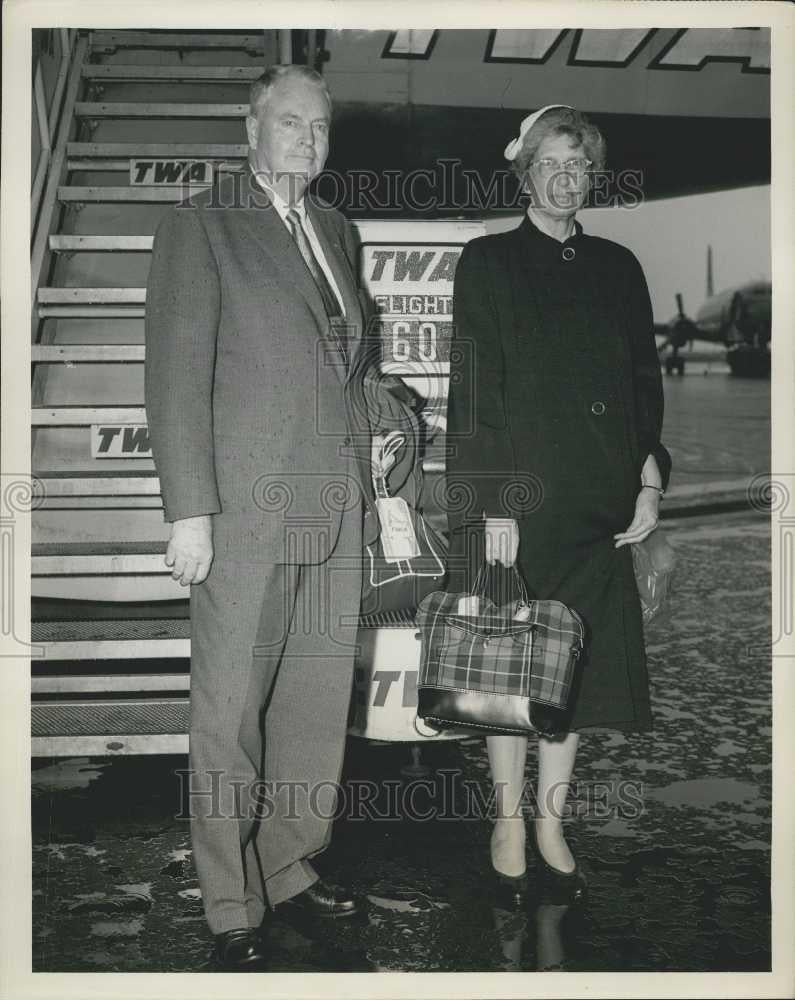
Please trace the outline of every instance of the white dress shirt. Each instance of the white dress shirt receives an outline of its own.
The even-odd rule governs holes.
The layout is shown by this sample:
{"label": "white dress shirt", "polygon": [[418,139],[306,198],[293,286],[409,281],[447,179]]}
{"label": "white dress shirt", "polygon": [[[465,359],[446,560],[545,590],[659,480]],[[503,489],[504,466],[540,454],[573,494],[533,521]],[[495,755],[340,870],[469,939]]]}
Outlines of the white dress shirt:
{"label": "white dress shirt", "polygon": [[287,214],[293,207],[298,214],[305,232],[316,258],[326,277],[332,290],[338,300],[341,315],[345,316],[344,301],[313,227],[311,220],[308,215],[303,197],[291,207],[276,191],[265,184],[254,170],[254,175],[260,185],[267,193],[280,217],[292,238],[292,233],[286,219]]}

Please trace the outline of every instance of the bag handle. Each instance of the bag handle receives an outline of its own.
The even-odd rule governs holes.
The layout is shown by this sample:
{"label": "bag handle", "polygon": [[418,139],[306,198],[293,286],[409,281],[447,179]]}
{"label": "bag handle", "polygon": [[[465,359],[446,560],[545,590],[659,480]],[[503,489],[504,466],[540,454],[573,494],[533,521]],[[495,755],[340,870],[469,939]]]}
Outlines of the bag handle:
{"label": "bag handle", "polygon": [[374,493],[377,499],[390,499],[387,484],[387,475],[396,462],[396,454],[404,447],[406,440],[405,434],[394,429],[380,439],[376,436],[371,445],[371,470]]}
{"label": "bag handle", "polygon": [[[471,592],[473,596],[481,597],[485,597],[485,588],[492,569],[491,565],[484,561],[481,565],[476,576]],[[529,599],[526,584],[515,562],[511,567],[513,580],[519,593],[520,600],[520,604],[525,605],[529,605]]]}

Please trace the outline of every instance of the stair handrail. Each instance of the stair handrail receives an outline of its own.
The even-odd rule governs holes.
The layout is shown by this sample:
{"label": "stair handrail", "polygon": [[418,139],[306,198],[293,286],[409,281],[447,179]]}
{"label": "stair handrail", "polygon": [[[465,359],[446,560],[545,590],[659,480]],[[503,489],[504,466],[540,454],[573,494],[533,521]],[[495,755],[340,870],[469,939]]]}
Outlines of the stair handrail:
{"label": "stair handrail", "polygon": [[82,75],[82,69],[89,42],[88,35],[76,29],[59,29],[67,34],[67,44],[62,43],[58,80],[49,112],[46,107],[40,61],[37,61],[33,87],[43,145],[32,187],[32,212],[31,277],[32,309],[36,308],[36,299],[57,203],[58,188],[65,170],[67,145],[74,119],[74,110]]}
{"label": "stair handrail", "polygon": [[52,154],[52,141],[59,119],[61,104],[71,58],[71,50],[76,29],[57,28],[60,44],[59,64],[55,87],[49,103],[45,91],[41,51],[36,56],[33,78],[33,103],[35,109],[41,147],[31,191],[31,231],[33,230],[39,211],[43,187]]}

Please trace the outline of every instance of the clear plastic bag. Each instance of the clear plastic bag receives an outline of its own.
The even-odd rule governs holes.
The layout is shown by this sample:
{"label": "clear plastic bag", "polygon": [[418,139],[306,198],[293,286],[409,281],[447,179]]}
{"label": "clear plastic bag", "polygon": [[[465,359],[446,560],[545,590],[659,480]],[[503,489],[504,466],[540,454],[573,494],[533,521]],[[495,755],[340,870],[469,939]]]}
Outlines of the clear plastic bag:
{"label": "clear plastic bag", "polygon": [[663,532],[656,528],[644,541],[631,546],[634,569],[642,610],[643,622],[647,623],[657,616],[666,603],[672,574],[676,564],[676,553]]}

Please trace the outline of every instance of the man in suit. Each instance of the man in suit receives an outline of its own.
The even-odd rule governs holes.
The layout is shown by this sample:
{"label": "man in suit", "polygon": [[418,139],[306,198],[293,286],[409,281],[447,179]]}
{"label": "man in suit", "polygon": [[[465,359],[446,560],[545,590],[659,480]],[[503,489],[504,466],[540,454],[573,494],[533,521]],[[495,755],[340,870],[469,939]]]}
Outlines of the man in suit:
{"label": "man in suit", "polygon": [[190,588],[192,630],[190,753],[192,845],[206,914],[222,969],[260,969],[266,958],[259,928],[268,909],[281,906],[331,916],[354,914],[359,904],[349,893],[320,879],[308,859],[327,847],[343,756],[361,583],[362,507],[349,396],[363,320],[355,276],[352,232],[341,214],[307,195],[307,186],[325,165],[329,142],[331,100],[321,77],[304,66],[274,66],[251,86],[248,168],[168,211],[157,230],[147,293],[146,403],[153,453],[161,485],[166,520],[173,524],[165,558],[174,578]]}

